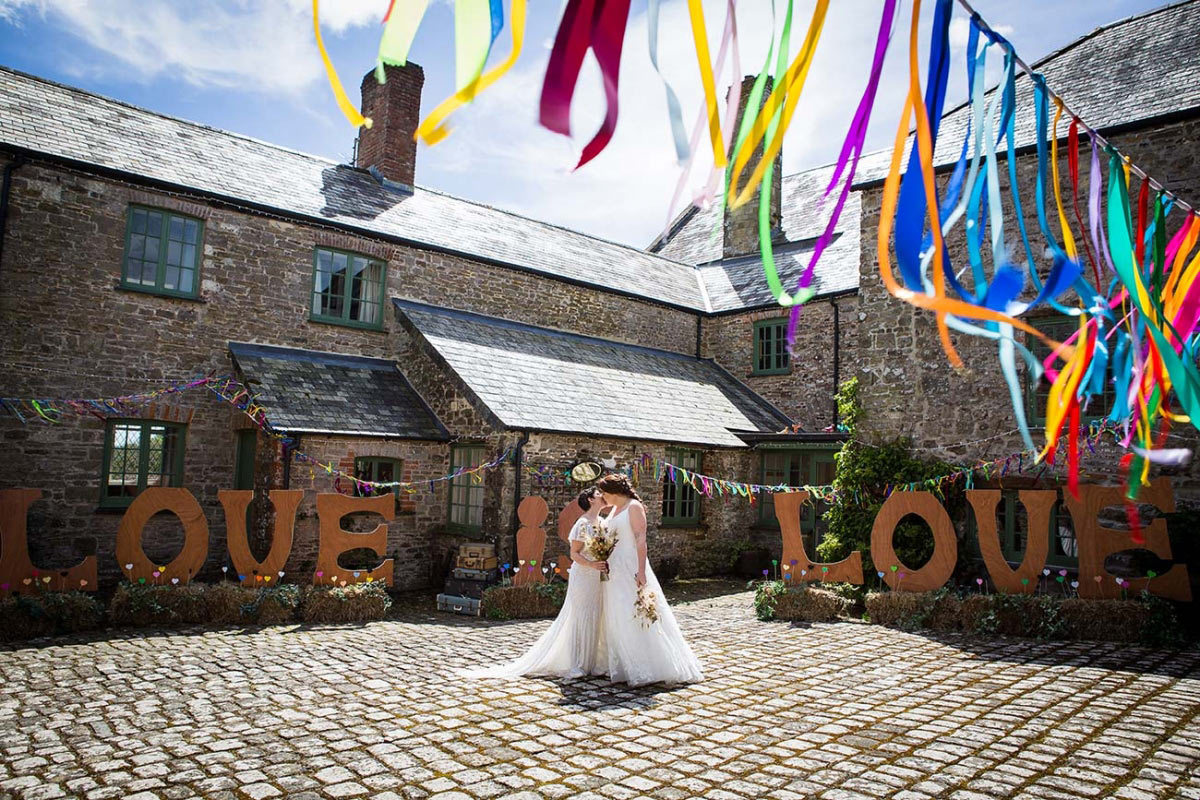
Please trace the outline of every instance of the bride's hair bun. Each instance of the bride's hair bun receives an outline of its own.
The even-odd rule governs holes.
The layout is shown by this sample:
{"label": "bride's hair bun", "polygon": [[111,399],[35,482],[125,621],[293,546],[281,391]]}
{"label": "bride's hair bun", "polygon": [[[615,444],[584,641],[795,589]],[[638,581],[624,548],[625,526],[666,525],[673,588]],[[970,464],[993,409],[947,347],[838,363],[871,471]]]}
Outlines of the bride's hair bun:
{"label": "bride's hair bun", "polygon": [[581,508],[585,511],[589,511],[593,503],[597,501],[597,498],[593,497],[597,487],[590,487],[579,494],[576,501]]}
{"label": "bride's hair bun", "polygon": [[602,492],[626,496],[640,501],[641,499],[634,489],[628,477],[620,474],[612,473],[600,479],[596,485]]}

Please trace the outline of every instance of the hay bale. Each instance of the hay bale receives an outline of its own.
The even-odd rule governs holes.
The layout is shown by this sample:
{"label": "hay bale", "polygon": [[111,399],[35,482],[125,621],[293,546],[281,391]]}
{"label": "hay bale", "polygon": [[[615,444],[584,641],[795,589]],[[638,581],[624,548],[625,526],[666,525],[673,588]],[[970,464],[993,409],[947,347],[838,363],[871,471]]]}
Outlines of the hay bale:
{"label": "hay bale", "polygon": [[898,591],[874,592],[867,595],[865,602],[870,622],[906,630],[915,630],[927,628],[946,631],[957,630],[961,628],[962,601],[948,590],[940,589],[932,592],[910,592]]}
{"label": "hay bale", "polygon": [[798,588],[791,588],[777,597],[774,612],[775,619],[811,622],[832,622],[847,614],[853,602],[832,592],[824,589],[802,586]]}
{"label": "hay bale", "polygon": [[886,591],[868,593],[865,602],[870,623],[892,627],[898,627],[903,619],[911,618],[922,610],[927,602],[926,593]]}
{"label": "hay bale", "polygon": [[0,640],[11,641],[95,629],[101,625],[103,618],[103,606],[89,593],[71,591],[67,592],[50,592],[34,595],[16,595],[0,600]]}
{"label": "hay bale", "polygon": [[392,602],[381,582],[352,584],[342,587],[306,587],[300,596],[299,605],[300,618],[305,622],[322,624],[363,622],[383,619]]}
{"label": "hay bale", "polygon": [[169,585],[132,584],[126,582],[119,585],[110,603],[109,618],[114,625],[145,626],[153,627],[204,623],[209,618],[205,597],[207,587],[203,584]]}
{"label": "hay bale", "polygon": [[1062,600],[1060,613],[1064,623],[1064,632],[1067,638],[1119,642],[1139,642],[1151,616],[1147,604],[1132,600],[1094,600],[1075,598]]}
{"label": "hay bale", "polygon": [[517,619],[555,617],[561,609],[565,596],[565,582],[557,582],[548,584],[537,584],[521,586],[496,586],[486,589],[482,595],[480,611],[481,615],[493,619]]}
{"label": "hay bale", "polygon": [[205,602],[208,621],[213,624],[239,624],[244,622],[243,607],[252,604],[257,596],[255,590],[237,583],[226,581],[206,587]]}

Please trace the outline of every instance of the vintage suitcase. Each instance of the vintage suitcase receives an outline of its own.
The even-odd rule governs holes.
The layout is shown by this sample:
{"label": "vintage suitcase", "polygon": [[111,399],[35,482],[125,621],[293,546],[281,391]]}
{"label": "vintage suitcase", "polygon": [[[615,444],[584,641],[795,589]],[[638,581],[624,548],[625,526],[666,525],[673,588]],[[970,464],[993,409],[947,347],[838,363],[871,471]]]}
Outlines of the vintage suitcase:
{"label": "vintage suitcase", "polygon": [[473,580],[481,580],[489,583],[497,583],[500,579],[500,574],[498,569],[489,569],[491,570],[460,568],[457,567],[451,570],[452,577],[460,579]]}
{"label": "vintage suitcase", "polygon": [[491,585],[490,581],[477,579],[451,577],[447,579],[443,591],[445,595],[459,596],[477,599],[481,598],[484,590]]}
{"label": "vintage suitcase", "polygon": [[476,598],[439,594],[437,598],[437,606],[439,611],[445,611],[464,615],[479,616],[480,612],[480,600]]}
{"label": "vintage suitcase", "polygon": [[496,556],[495,545],[487,543],[469,543],[459,547],[459,556],[470,558],[488,558]]}
{"label": "vintage suitcase", "polygon": [[456,563],[456,567],[461,569],[484,570],[495,570],[498,566],[498,560],[495,556],[489,557],[478,557],[464,556],[460,554]]}

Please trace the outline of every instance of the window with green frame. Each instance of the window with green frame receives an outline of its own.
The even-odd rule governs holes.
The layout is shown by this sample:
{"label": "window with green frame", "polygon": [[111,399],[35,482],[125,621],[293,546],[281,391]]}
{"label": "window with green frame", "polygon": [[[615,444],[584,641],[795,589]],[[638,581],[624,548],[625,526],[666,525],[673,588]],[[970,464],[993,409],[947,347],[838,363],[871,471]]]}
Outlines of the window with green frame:
{"label": "window with green frame", "polygon": [[[761,454],[761,483],[770,486],[782,485],[793,486],[813,485],[822,486],[833,483],[836,450],[827,448],[811,449],[792,449],[764,450]],[[825,530],[824,514],[828,509],[828,504],[814,500],[802,506],[801,527],[810,556],[815,557],[815,549],[823,537]],[[778,528],[778,521],[775,515],[774,498],[769,492],[761,495],[759,523],[764,526]]]}
{"label": "window with green frame", "polygon": [[198,272],[204,223],[200,220],[161,209],[132,205],[128,211],[125,254],[121,282],[122,287],[179,297],[196,298],[199,286]]}
{"label": "window with green frame", "polygon": [[[996,525],[1004,558],[1011,563],[1018,564],[1024,561],[1030,533],[1027,512],[1016,491],[1003,491],[1001,502],[996,505]],[[1049,523],[1049,545],[1046,567],[1076,568],[1078,564],[1078,553],[1072,518],[1060,498],[1052,508]],[[978,527],[971,516],[971,529],[978,538]]]}
{"label": "window with green frame", "polygon": [[358,327],[381,328],[386,269],[384,262],[360,254],[327,248],[316,248],[314,255],[314,280],[311,319]]}
{"label": "window with green frame", "polygon": [[[669,474],[664,474],[662,488],[662,515],[661,524],[666,525],[695,525],[700,520],[700,507],[697,490],[677,473],[673,481]],[[690,472],[699,470],[700,456],[699,451],[679,449],[667,449],[667,461]]]}
{"label": "window with green frame", "polygon": [[[1051,384],[1044,374],[1034,384],[1026,370],[1025,377],[1026,414],[1030,422],[1037,423],[1044,422],[1046,405]],[[1027,322],[1056,341],[1065,341],[1078,331],[1078,321],[1074,318],[1063,315],[1027,318]],[[1086,423],[1099,419],[1110,413],[1115,402],[1115,390],[1112,383],[1106,377],[1103,393],[1098,397],[1093,397],[1089,405],[1081,415],[1081,422]],[[1026,343],[1030,351],[1040,363],[1052,352],[1041,340],[1027,334]]]}
{"label": "window with green frame", "polygon": [[[361,457],[355,459],[355,474],[357,479],[361,481],[379,482],[386,483],[400,480],[401,470],[401,463],[398,459],[378,457]],[[355,496],[363,496],[367,497],[383,495],[390,493],[399,496],[398,487],[369,487],[356,484],[354,490]]]}
{"label": "window with green frame", "polygon": [[255,466],[257,450],[257,429],[251,429],[237,430],[235,447],[234,490],[253,490],[254,486]]}
{"label": "window with green frame", "polygon": [[143,489],[155,487],[178,487],[182,485],[184,443],[186,431],[185,425],[149,420],[116,419],[107,421],[101,483],[101,507],[127,507]]}
{"label": "window with green frame", "polygon": [[756,321],[753,328],[754,352],[753,374],[759,375],[787,373],[791,367],[786,342],[787,318]]}
{"label": "window with green frame", "polygon": [[[482,529],[482,519],[484,486],[478,475],[462,475],[450,479],[448,523],[450,527],[471,532],[476,532]],[[453,445],[451,449],[451,472],[456,472],[460,469],[473,469],[484,462],[485,448],[481,445]]]}

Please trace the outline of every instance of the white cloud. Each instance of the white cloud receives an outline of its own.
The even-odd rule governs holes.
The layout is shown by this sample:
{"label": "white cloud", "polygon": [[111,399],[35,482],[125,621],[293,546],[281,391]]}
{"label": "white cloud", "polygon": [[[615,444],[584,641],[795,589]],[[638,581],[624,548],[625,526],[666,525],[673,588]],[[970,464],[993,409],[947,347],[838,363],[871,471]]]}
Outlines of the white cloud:
{"label": "white cloud", "polygon": [[[294,93],[324,78],[312,31],[312,3],[308,0],[195,0],[171,3],[164,0],[0,0],[0,18],[19,24],[24,13],[38,13],[111,59],[108,63],[90,61],[64,65],[67,70],[105,74],[119,71],[127,79],[131,76],[147,79],[174,74],[193,86]],[[378,25],[382,11],[379,0],[326,0],[321,7],[322,31],[336,35],[356,26]]]}

